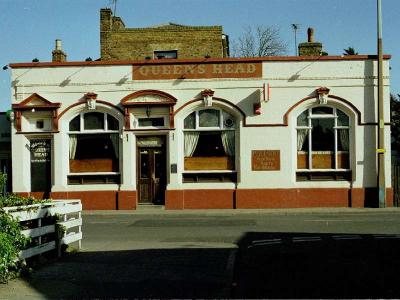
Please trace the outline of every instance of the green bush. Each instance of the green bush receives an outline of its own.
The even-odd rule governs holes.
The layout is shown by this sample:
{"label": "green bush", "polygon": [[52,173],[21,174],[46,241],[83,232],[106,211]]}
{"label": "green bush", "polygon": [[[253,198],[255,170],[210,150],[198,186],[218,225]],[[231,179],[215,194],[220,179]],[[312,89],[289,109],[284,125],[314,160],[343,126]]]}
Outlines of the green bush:
{"label": "green bush", "polygon": [[21,269],[22,263],[18,261],[19,253],[27,244],[29,240],[28,238],[21,234],[21,227],[18,221],[15,220],[9,215],[2,210],[0,210],[0,282],[4,283],[9,279],[17,275]]}
{"label": "green bush", "polygon": [[32,197],[24,197],[13,194],[10,194],[6,195],[0,196],[0,209],[4,207],[18,206],[36,204],[45,203],[50,201],[52,201],[47,199],[43,200],[39,199],[36,199]]}
{"label": "green bush", "polygon": [[48,202],[51,200],[41,200],[30,197],[23,197],[11,194],[2,195],[3,188],[7,180],[7,175],[0,172],[0,282],[7,282],[7,280],[19,274],[22,268],[22,262],[18,260],[19,252],[26,247],[30,239],[21,234],[21,227],[18,221],[13,219],[10,215],[5,212],[2,208],[6,207],[28,205]]}
{"label": "green bush", "polygon": [[5,174],[1,172],[0,173],[0,194],[2,194],[4,190],[5,184],[6,186],[7,178],[7,174]]}

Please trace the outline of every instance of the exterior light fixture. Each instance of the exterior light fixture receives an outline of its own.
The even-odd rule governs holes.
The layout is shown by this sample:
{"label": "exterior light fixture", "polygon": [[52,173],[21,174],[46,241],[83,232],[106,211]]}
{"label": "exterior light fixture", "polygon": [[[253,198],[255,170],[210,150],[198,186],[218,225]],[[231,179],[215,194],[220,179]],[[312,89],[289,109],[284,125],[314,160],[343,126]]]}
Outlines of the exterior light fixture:
{"label": "exterior light fixture", "polygon": [[150,117],[151,113],[151,108],[148,104],[147,106],[146,109],[146,114],[148,118]]}
{"label": "exterior light fixture", "polygon": [[214,92],[214,91],[210,89],[206,89],[202,91],[201,94],[203,98],[203,100],[204,106],[209,107],[213,106],[212,105],[212,103]]}

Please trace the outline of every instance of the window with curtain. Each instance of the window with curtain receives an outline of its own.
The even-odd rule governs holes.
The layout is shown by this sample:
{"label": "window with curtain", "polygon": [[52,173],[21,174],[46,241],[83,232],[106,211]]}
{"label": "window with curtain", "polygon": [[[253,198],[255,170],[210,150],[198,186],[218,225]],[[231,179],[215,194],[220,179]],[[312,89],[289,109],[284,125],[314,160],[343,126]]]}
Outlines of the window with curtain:
{"label": "window with curtain", "polygon": [[226,170],[233,171],[235,168],[234,164],[235,158],[235,118],[230,114],[220,109],[208,108],[195,111],[188,115],[184,120],[184,153],[185,157],[184,166],[185,171],[197,171],[201,172],[221,170]]}
{"label": "window with curtain", "polygon": [[297,132],[297,180],[349,180],[351,176],[350,163],[349,117],[342,111],[336,108],[324,106],[320,106],[304,110],[297,118],[296,130]]}
{"label": "window with curtain", "polygon": [[115,183],[119,182],[119,124],[118,120],[109,114],[101,112],[88,112],[79,114],[72,119],[69,124],[69,173],[68,180],[69,184],[100,183]]}

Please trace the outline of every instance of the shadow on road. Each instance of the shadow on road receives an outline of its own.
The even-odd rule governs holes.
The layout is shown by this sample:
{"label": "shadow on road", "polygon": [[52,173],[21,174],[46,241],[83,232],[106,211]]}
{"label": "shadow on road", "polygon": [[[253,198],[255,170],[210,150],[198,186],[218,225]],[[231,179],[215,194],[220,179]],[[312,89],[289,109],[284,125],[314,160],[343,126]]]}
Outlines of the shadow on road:
{"label": "shadow on road", "polygon": [[[31,277],[27,279],[27,284],[45,298],[284,298],[399,298],[398,271],[400,267],[400,236],[395,235],[325,234],[248,232],[238,242],[239,249],[196,248],[91,252],[83,252],[65,257],[55,263],[44,266],[32,273]],[[233,253],[236,253],[236,260],[232,261]]]}
{"label": "shadow on road", "polygon": [[231,296],[235,298],[400,298],[400,286],[398,282],[398,271],[400,267],[400,236],[393,235],[328,234],[251,232],[246,234],[238,243],[239,248],[234,269],[233,287]]}
{"label": "shadow on road", "polygon": [[231,280],[226,269],[226,265],[232,249],[189,249],[136,250],[128,251],[91,252],[83,252],[65,257],[55,263],[45,266],[34,272],[27,280],[30,286],[46,298],[124,298],[128,297],[143,298],[195,298],[228,297]]}

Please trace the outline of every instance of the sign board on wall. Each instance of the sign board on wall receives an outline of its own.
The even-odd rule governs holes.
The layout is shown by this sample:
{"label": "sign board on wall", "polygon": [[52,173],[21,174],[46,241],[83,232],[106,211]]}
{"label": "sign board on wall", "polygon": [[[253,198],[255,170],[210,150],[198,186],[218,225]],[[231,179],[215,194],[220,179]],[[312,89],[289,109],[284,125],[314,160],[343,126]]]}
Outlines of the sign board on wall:
{"label": "sign board on wall", "polygon": [[262,77],[262,62],[228,62],[226,63],[204,63],[182,64],[165,64],[143,65],[144,64],[133,65],[132,76],[134,80],[148,80],[171,79],[190,79],[213,78],[257,78]]}
{"label": "sign board on wall", "polygon": [[255,171],[271,171],[280,170],[280,150],[252,150],[252,170]]}

